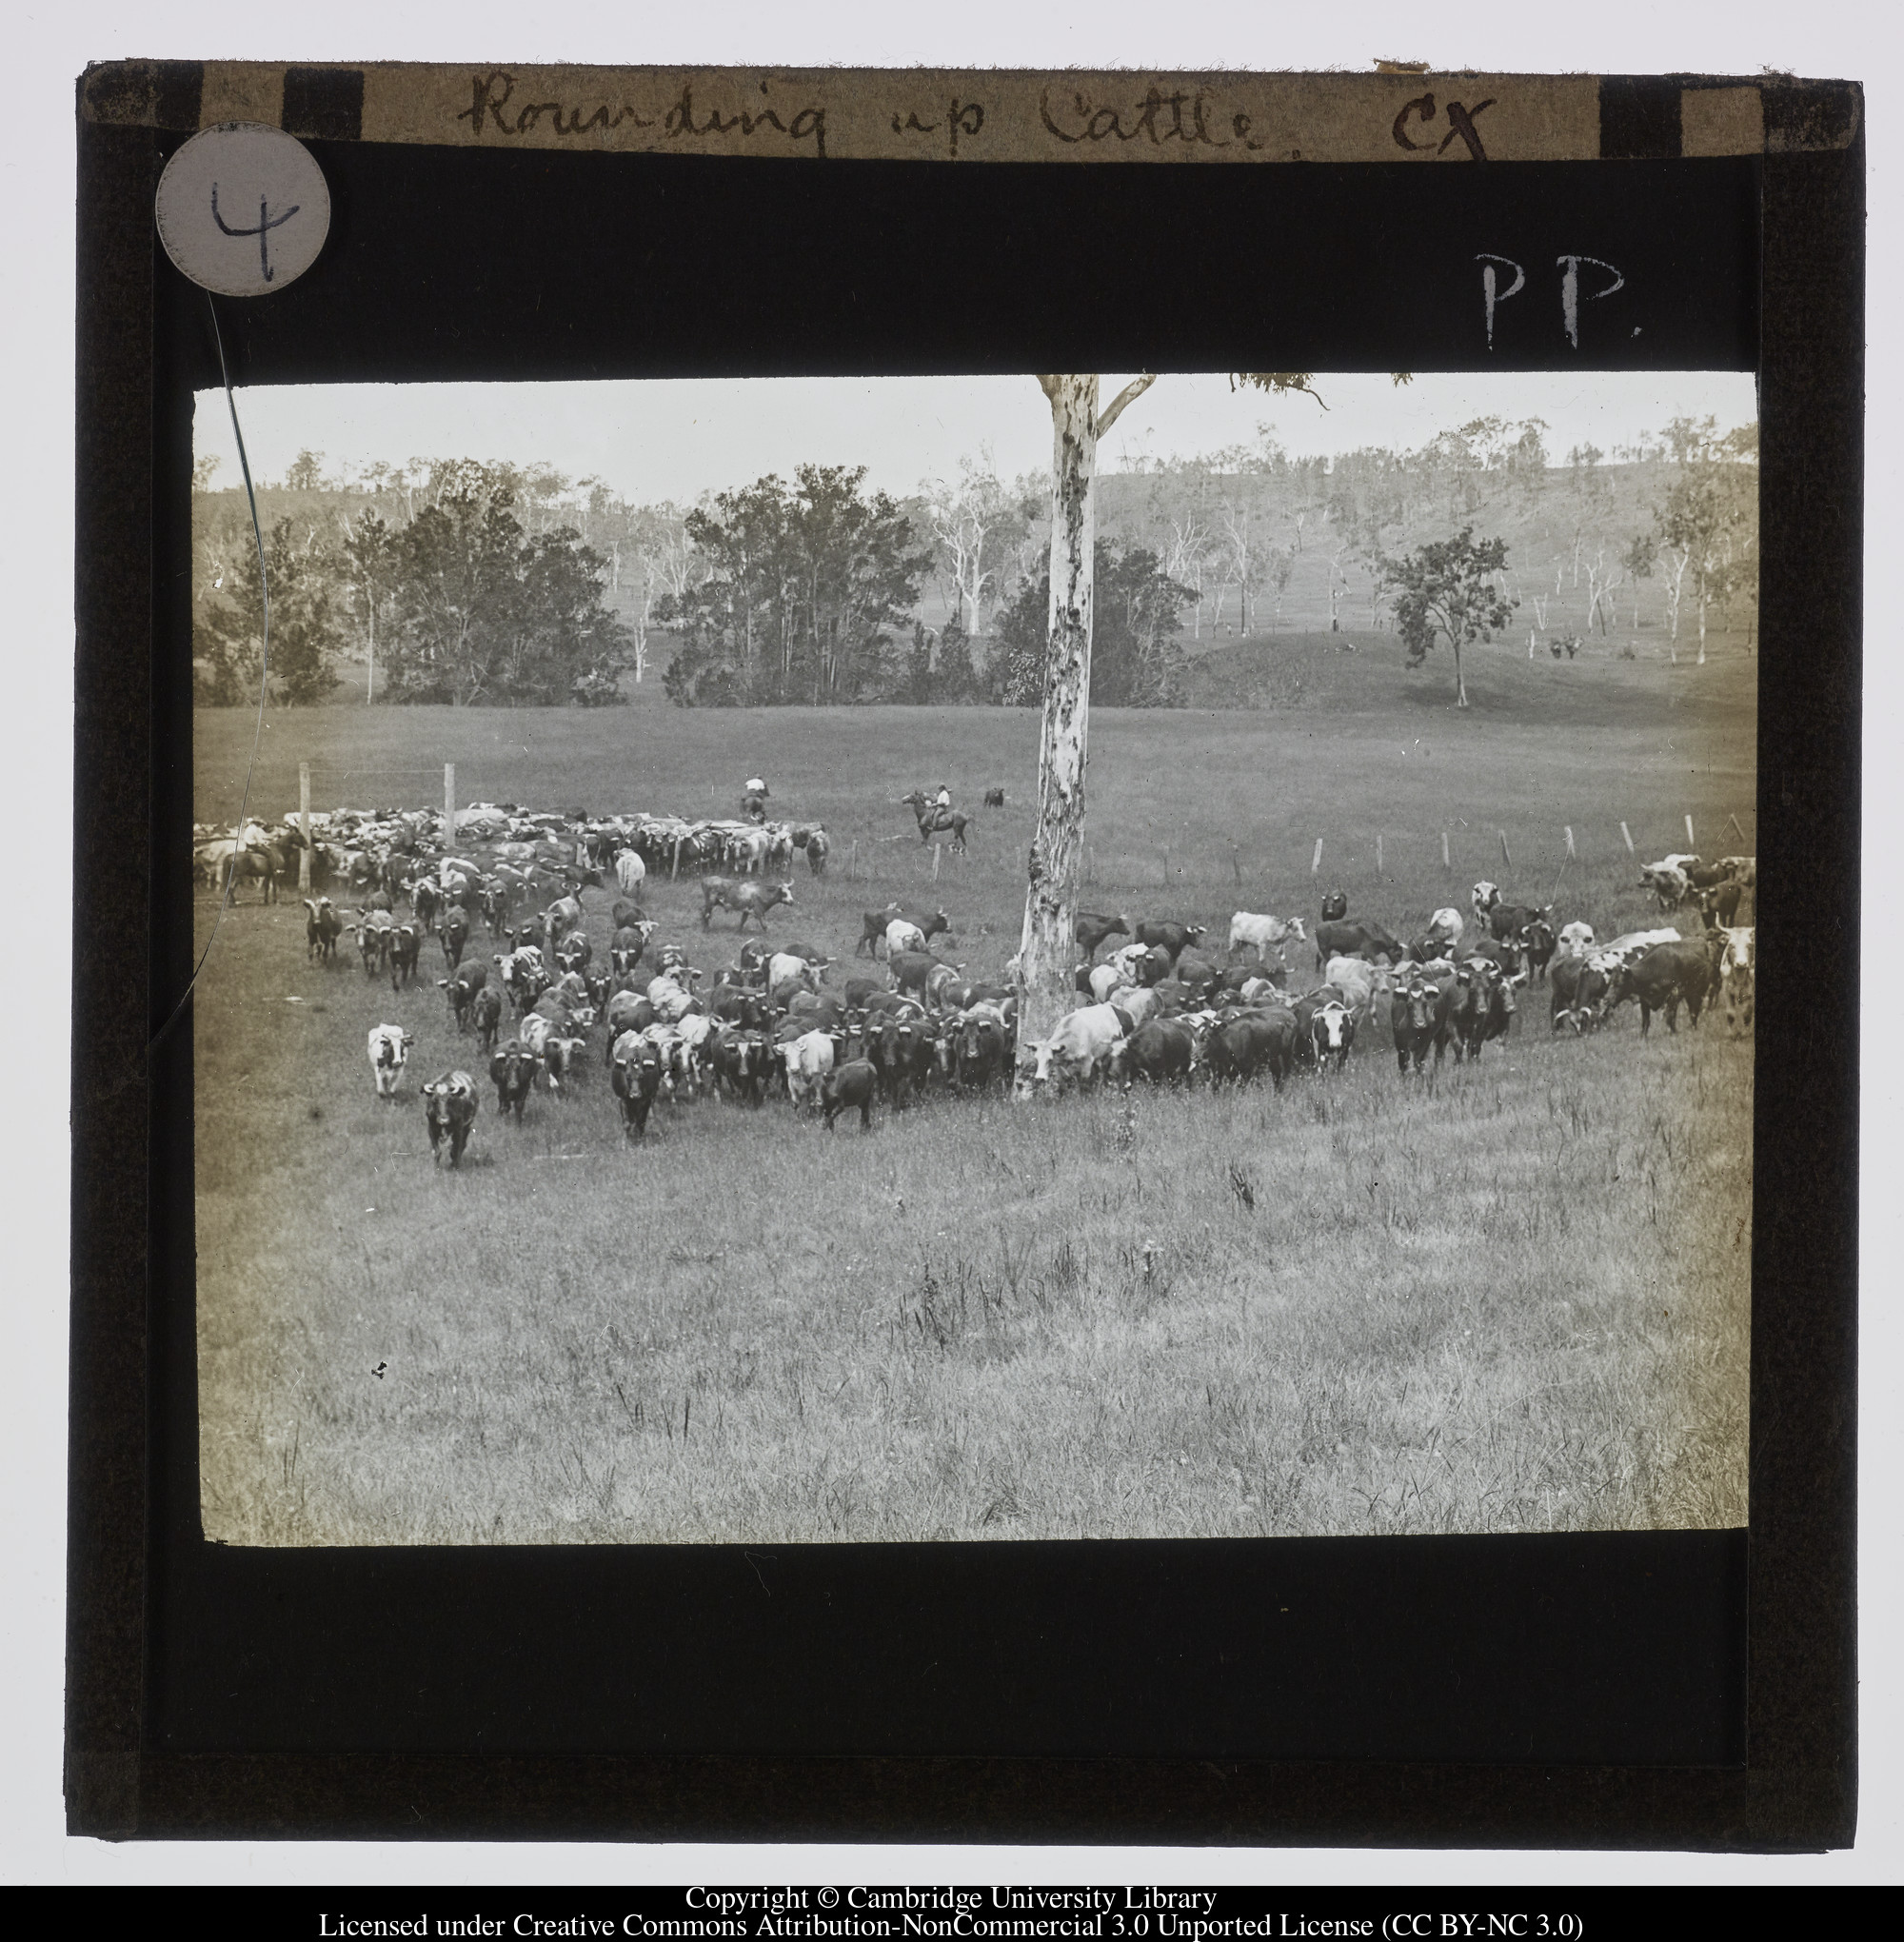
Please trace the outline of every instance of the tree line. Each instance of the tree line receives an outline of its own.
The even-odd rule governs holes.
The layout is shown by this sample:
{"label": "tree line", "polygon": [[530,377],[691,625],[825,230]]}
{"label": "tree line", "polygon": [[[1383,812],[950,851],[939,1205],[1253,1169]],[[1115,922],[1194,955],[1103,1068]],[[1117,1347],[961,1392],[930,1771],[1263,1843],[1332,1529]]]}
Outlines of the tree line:
{"label": "tree line", "polygon": [[[529,705],[608,703],[655,672],[679,705],[920,702],[1037,704],[1049,604],[1050,483],[1041,475],[1005,482],[985,451],[903,498],[867,489],[864,468],[809,466],[682,505],[626,501],[597,479],[570,480],[553,469],[428,459],[331,478],[309,451],[259,494],[269,585],[273,698],[295,705],[333,695],[344,661],[363,664],[375,701]],[[1166,706],[1182,701],[1186,647],[1300,625],[1397,634],[1413,661],[1449,632],[1427,624],[1423,577],[1454,570],[1456,537],[1487,553],[1462,611],[1485,616],[1477,639],[1518,625],[1553,646],[1639,625],[1642,587],[1669,654],[1703,657],[1712,625],[1751,620],[1756,592],[1755,429],[1676,417],[1662,433],[1609,456],[1585,444],[1552,461],[1541,421],[1481,417],[1406,452],[1375,447],[1321,458],[1290,456],[1270,433],[1191,461],[1128,455],[1100,476],[1092,689],[1102,705]],[[213,461],[200,462],[194,499],[194,698],[209,705],[255,696],[264,616],[255,543],[242,493],[213,490]]]}

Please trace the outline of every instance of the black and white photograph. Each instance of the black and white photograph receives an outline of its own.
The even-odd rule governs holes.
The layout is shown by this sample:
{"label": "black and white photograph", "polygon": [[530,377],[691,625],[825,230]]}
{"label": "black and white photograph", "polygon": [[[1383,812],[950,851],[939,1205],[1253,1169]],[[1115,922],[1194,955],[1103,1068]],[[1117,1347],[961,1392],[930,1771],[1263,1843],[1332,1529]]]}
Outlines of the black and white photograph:
{"label": "black and white photograph", "polygon": [[661,1544],[1237,1537],[1729,1529],[1748,1520],[1757,768],[1757,398],[1749,371],[1358,371],[243,386],[197,394],[190,515],[198,1438],[204,1535],[235,1546]]}

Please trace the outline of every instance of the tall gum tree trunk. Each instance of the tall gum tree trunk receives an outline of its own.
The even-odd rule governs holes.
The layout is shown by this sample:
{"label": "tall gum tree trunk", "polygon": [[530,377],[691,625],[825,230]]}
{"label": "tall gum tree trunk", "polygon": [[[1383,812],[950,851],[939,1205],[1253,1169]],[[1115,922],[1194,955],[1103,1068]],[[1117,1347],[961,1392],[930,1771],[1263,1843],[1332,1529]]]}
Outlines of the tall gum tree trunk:
{"label": "tall gum tree trunk", "polygon": [[1041,375],[1040,382],[1050,403],[1053,426],[1049,606],[1037,822],[1027,862],[1028,884],[1020,952],[1019,1094],[1023,1098],[1037,1048],[1071,1006],[1076,892],[1082,836],[1093,607],[1098,378],[1096,374]]}

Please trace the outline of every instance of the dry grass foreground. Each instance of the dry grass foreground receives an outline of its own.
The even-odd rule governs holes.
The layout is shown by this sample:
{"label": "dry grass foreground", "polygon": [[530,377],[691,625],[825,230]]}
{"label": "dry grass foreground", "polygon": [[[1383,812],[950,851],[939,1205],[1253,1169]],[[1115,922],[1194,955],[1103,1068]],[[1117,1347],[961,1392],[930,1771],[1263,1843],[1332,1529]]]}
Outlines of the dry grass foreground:
{"label": "dry grass foreground", "polygon": [[[206,1534],[234,1543],[694,1541],[1242,1536],[1739,1525],[1746,1516],[1752,1053],[1716,1021],[1642,1044],[1631,1011],[1597,1040],[1549,1040],[1542,993],[1478,1066],[1402,1082],[1380,1031],[1340,1078],[1222,1095],[1103,1094],[1032,1106],[944,1100],[829,1136],[779,1106],[663,1108],[645,1146],[627,1148],[599,1069],[570,1104],[538,1094],[523,1129],[498,1122],[489,1091],[462,1173],[431,1166],[414,1081],[477,1059],[430,984],[397,998],[356,969],[307,970],[298,904],[229,917],[196,1004],[201,1445]],[[1517,844],[1585,803],[1667,829],[1683,805],[1714,821],[1752,794],[1747,757],[1688,763],[1685,716],[1664,736],[1492,729],[1486,758],[1435,770],[1437,797],[1412,801],[1379,772],[1394,722],[1277,723],[1181,714],[1100,722],[1092,763],[1100,831],[1119,857],[1169,801],[1183,831],[1170,892],[1109,882],[1100,902],[1200,916],[1309,906],[1306,831],[1342,829],[1350,794],[1391,830],[1469,809],[1506,822]],[[893,829],[889,783],[948,766],[965,794],[996,777],[1015,800],[941,892],[962,927],[953,956],[987,964],[1011,948],[1028,723],[1013,714],[872,711],[825,723],[826,750],[776,764],[776,798],[826,814],[831,828]],[[794,745],[798,723],[616,712],[537,723],[538,801],[696,803],[743,750]],[[859,907],[924,890],[917,851],[890,845],[878,882],[799,883],[800,915],[775,931],[849,951]],[[1579,865],[1561,902],[1608,932],[1645,916],[1621,848]],[[1398,889],[1358,875],[1348,831],[1341,873],[1357,908],[1411,921],[1448,895],[1439,868]],[[383,1019],[408,1023],[420,1040],[397,1107],[372,1100],[363,1038]],[[403,719],[476,771],[498,717]],[[1274,882],[1233,890],[1230,836],[1290,857]],[[308,720],[350,750],[397,727],[331,709]],[[651,895],[665,935],[698,939],[687,883]],[[645,783],[617,783],[633,737]],[[204,717],[200,751],[233,726]]]}

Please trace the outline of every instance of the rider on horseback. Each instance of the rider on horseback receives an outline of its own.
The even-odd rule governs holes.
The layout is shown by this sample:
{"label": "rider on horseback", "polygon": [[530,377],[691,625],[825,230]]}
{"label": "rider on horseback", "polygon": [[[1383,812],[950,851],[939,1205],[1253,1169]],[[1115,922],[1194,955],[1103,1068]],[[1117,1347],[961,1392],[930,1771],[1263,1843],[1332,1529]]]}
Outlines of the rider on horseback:
{"label": "rider on horseback", "polygon": [[942,783],[938,787],[937,792],[933,800],[935,808],[944,810],[950,810],[952,801],[949,786]]}

